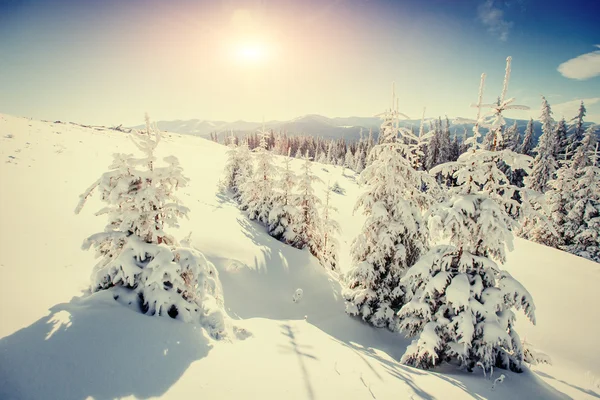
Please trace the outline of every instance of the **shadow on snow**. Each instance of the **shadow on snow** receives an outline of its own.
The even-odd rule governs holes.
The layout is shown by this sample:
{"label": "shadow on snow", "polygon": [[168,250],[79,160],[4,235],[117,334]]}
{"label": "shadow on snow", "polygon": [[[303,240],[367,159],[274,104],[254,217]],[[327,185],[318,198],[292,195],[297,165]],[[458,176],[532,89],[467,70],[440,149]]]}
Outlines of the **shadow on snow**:
{"label": "shadow on snow", "polygon": [[162,395],[178,380],[191,363],[206,356],[211,346],[201,327],[164,318],[152,318],[132,311],[115,302],[109,292],[100,292],[88,297],[72,299],[69,303],[58,304],[51,309],[49,314],[30,325],[0,340],[0,398],[22,400],[43,398],[69,400],[92,398],[99,399],[120,398],[132,395],[139,398],[145,398]]}
{"label": "shadow on snow", "polygon": [[[547,398],[566,398],[566,396],[545,383],[527,369],[521,375],[504,370],[496,372],[494,378],[504,373],[508,380],[521,381],[517,388],[499,386],[495,391],[491,391],[492,382],[482,385],[483,376],[479,372],[469,373],[450,365],[443,365],[435,371],[424,371],[403,365],[398,362],[411,340],[383,329],[376,329],[359,320],[346,315],[341,285],[336,277],[324,270],[310,253],[293,248],[269,236],[262,225],[239,215],[237,220],[245,235],[256,245],[261,255],[255,256],[253,265],[246,265],[236,260],[212,257],[211,261],[219,268],[227,306],[231,315],[243,319],[259,317],[276,320],[301,320],[306,316],[309,323],[326,333],[335,341],[353,350],[379,381],[386,381],[371,363],[379,363],[391,377],[402,380],[418,398],[427,399],[436,398],[415,382],[413,377],[431,374],[463,390],[466,396],[477,398],[504,398],[516,394],[510,390],[518,390],[522,398],[534,398],[544,392]],[[313,356],[297,346],[294,334],[289,325],[284,324],[282,333],[290,338],[291,348],[296,352],[307,387],[309,397],[314,396],[306,368],[303,368],[304,358]],[[297,288],[303,289],[304,298],[294,305],[292,298]]]}

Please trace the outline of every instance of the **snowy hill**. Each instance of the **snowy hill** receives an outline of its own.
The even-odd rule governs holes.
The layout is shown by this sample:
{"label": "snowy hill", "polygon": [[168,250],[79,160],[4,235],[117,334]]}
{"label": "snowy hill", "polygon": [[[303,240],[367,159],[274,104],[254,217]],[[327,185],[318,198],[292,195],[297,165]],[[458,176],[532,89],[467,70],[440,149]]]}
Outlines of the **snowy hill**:
{"label": "snowy hill", "polygon": [[[88,296],[89,275],[95,262],[92,253],[80,250],[82,239],[104,227],[104,219],[93,215],[101,206],[97,198],[77,217],[73,212],[79,196],[110,164],[113,151],[133,152],[127,133],[18,118],[0,114],[0,223],[0,269],[4,284],[0,294],[0,399],[172,398],[351,399],[434,399],[467,398],[490,399],[592,399],[600,397],[600,291],[600,264],[523,240],[516,240],[514,253],[509,254],[506,268],[531,291],[536,303],[537,327],[519,320],[518,332],[529,342],[552,358],[554,366],[535,366],[521,374],[495,370],[492,380],[485,379],[479,370],[469,373],[448,365],[426,372],[397,363],[410,341],[384,330],[377,330],[345,315],[338,277],[324,270],[310,254],[283,244],[267,235],[263,227],[246,219],[234,202],[217,189],[226,160],[226,147],[191,135],[165,134],[158,155],[177,155],[191,183],[178,194],[191,210],[189,217],[174,234],[180,238],[192,231],[192,242],[218,269],[223,288],[226,309],[239,334],[227,340],[215,341],[198,325],[142,315],[120,306],[106,291]],[[348,267],[348,247],[362,225],[362,217],[352,212],[359,190],[354,177],[344,177],[341,168],[316,164],[315,172],[326,182],[338,182],[347,192],[332,198],[342,230],[340,260],[342,270]],[[291,300],[297,288],[303,289],[304,297],[297,303]],[[320,118],[303,118],[296,123],[321,124]],[[493,380],[502,374],[507,378],[492,391]],[[191,130],[210,125],[208,121],[198,121]],[[316,192],[324,195],[324,184],[317,184]],[[300,161],[293,160],[294,169],[300,169]]]}

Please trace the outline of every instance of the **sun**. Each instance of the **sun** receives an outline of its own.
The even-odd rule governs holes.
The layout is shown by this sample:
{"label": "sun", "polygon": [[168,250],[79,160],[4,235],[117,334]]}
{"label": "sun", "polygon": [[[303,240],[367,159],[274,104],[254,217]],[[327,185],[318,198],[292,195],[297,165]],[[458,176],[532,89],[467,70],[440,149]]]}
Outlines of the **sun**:
{"label": "sun", "polygon": [[264,43],[258,42],[241,42],[236,45],[234,51],[235,57],[237,61],[243,64],[258,64],[266,61],[269,52],[267,47]]}

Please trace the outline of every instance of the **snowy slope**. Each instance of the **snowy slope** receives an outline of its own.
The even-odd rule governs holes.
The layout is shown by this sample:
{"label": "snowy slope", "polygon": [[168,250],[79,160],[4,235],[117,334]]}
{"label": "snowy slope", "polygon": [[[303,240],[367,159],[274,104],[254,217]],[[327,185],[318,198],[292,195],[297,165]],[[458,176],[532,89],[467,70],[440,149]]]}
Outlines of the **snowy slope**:
{"label": "snowy slope", "polygon": [[[537,305],[537,327],[520,324],[519,334],[554,359],[554,366],[535,367],[522,374],[495,371],[494,379],[502,373],[508,377],[496,388],[478,372],[470,374],[446,365],[429,373],[397,364],[409,341],[386,331],[374,329],[346,316],[337,277],[327,273],[308,253],[284,245],[267,236],[261,226],[247,220],[228,197],[217,191],[226,156],[224,146],[189,135],[166,134],[158,153],[177,155],[191,184],[179,195],[192,212],[175,236],[182,237],[192,230],[192,242],[218,267],[228,312],[235,325],[246,330],[250,336],[215,342],[200,327],[162,318],[151,318],[123,308],[103,293],[83,297],[94,261],[92,253],[79,250],[83,238],[104,228],[104,218],[93,216],[101,204],[93,198],[80,215],[72,213],[81,192],[110,165],[112,151],[134,152],[126,133],[30,120],[0,115],[0,268],[3,285],[0,291],[0,399],[171,398],[354,399],[543,398],[598,398],[600,391],[593,380],[600,378],[600,296],[597,289],[600,278],[600,265],[519,239],[506,268],[532,292]],[[325,182],[338,181],[347,194],[333,196],[342,230],[341,266],[347,268],[348,248],[363,219],[351,213],[359,190],[353,177],[344,177],[340,168],[316,164],[314,169]],[[291,299],[298,287],[304,290],[304,297],[296,304]],[[316,190],[323,194],[323,183]]]}

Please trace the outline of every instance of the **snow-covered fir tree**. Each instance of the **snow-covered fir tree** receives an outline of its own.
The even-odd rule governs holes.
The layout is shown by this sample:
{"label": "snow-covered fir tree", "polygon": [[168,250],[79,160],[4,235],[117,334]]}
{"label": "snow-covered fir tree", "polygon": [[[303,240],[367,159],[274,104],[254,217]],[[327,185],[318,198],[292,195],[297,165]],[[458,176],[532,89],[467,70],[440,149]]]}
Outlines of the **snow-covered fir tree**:
{"label": "snow-covered fir tree", "polygon": [[410,158],[412,163],[413,169],[418,171],[422,171],[426,169],[427,160],[426,154],[427,156],[428,143],[431,138],[431,133],[425,133],[425,109],[424,107],[418,133],[415,140],[413,140],[409,143],[410,149]]}
{"label": "snow-covered fir tree", "polygon": [[524,138],[519,148],[520,153],[525,155],[532,156],[533,154],[534,142],[533,144],[534,136],[534,130],[533,119],[530,119],[527,125],[525,132]]}
{"label": "snow-covered fir tree", "polygon": [[[430,368],[444,361],[456,360],[470,371],[477,365],[488,371],[496,366],[520,371],[523,360],[521,341],[514,328],[515,316],[513,309],[523,309],[530,321],[535,322],[533,299],[523,286],[497,264],[505,262],[507,248],[512,249],[512,235],[509,228],[516,223],[506,212],[506,203],[511,201],[513,189],[495,166],[498,159],[519,162],[519,157],[509,150],[498,152],[483,150],[478,142],[480,125],[476,122],[473,137],[468,140],[472,148],[460,157],[458,162],[437,168],[454,170],[458,185],[450,189],[450,200],[432,209],[430,213],[430,232],[448,243],[435,246],[410,269],[402,281],[412,295],[412,299],[398,312],[400,329],[412,336],[417,336],[401,359],[403,363],[422,368]],[[477,106],[479,119],[485,76],[482,75]],[[510,60],[508,58],[504,92],[510,71]]]}
{"label": "snow-covered fir tree", "polygon": [[587,111],[582,100],[577,115],[570,122],[569,131],[570,129],[571,134],[569,137],[569,144],[571,149],[574,153],[584,137],[585,131],[584,124],[584,120]]}
{"label": "snow-covered fir tree", "polygon": [[256,161],[256,166],[253,173],[252,178],[246,180],[243,187],[240,200],[240,208],[245,211],[248,217],[252,220],[256,220],[266,225],[269,225],[269,215],[273,206],[273,195],[274,181],[277,171],[272,162],[273,157],[272,153],[267,150],[269,133],[263,129],[259,132],[260,136],[260,145],[254,150]]}
{"label": "snow-covered fir tree", "polygon": [[595,141],[593,125],[585,131],[585,135],[572,159],[571,163],[563,166],[557,173],[557,178],[549,183],[551,189],[546,193],[552,218],[560,237],[559,244],[561,248],[574,254],[596,261],[600,261],[600,169],[596,164],[598,156],[598,145]]}
{"label": "snow-covered fir tree", "polygon": [[428,171],[439,164],[440,155],[441,135],[441,123],[438,119],[435,123],[433,128],[430,127],[430,131],[433,131],[431,137],[427,145],[427,152],[426,164],[425,166]]}
{"label": "snow-covered fir tree", "polygon": [[415,171],[409,161],[403,155],[409,152],[403,140],[398,140],[397,113],[393,110],[384,115],[380,133],[382,143],[372,149],[372,161],[361,174],[360,181],[366,186],[366,190],[358,199],[354,210],[361,208],[366,216],[366,220],[360,233],[352,243],[351,254],[353,264],[346,277],[347,288],[343,292],[346,302],[346,310],[349,314],[358,316],[376,327],[387,327],[392,330],[396,328],[396,319],[395,314],[404,302],[404,292],[400,285],[400,280],[408,268],[412,266],[427,249],[427,230],[422,221],[419,205],[425,206],[427,202],[426,196],[421,190],[420,172]]}
{"label": "snow-covered fir tree", "polygon": [[554,178],[554,174],[558,168],[558,164],[556,158],[556,153],[558,148],[556,134],[555,123],[552,117],[552,113],[550,105],[544,97],[542,97],[542,110],[540,118],[542,125],[542,134],[539,140],[537,147],[535,148],[536,156],[534,160],[532,172],[526,180],[528,187],[538,192],[545,193],[548,187],[548,181]]}
{"label": "snow-covered fir tree", "polygon": [[322,224],[320,228],[321,232],[321,250],[319,256],[320,261],[325,267],[333,270],[337,269],[338,260],[339,244],[336,236],[340,233],[340,224],[333,218],[332,214],[338,210],[331,205],[331,195],[332,189],[328,186],[326,190],[326,194],[325,201],[322,208],[321,217]]}
{"label": "snow-covered fir tree", "polygon": [[293,229],[294,220],[298,217],[297,197],[294,192],[297,182],[297,178],[291,167],[291,159],[288,151],[288,157],[284,158],[284,167],[280,174],[279,180],[276,184],[273,199],[273,207],[269,214],[268,231],[270,235],[286,243],[294,243],[296,239],[296,234]]}
{"label": "snow-covered fir tree", "polygon": [[[439,155],[436,161],[437,164],[440,164],[451,161],[451,148],[450,125],[449,120],[446,116],[443,127],[440,134],[439,151]],[[441,120],[440,123],[441,126]]]}
{"label": "snow-covered fir tree", "polygon": [[225,187],[232,191],[234,198],[239,199],[241,195],[241,191],[246,181],[251,177],[253,170],[251,154],[246,141],[243,141],[239,146],[237,138],[238,137],[230,136],[227,154],[228,157],[225,169],[225,179],[224,181]]}
{"label": "snow-covered fir tree", "polygon": [[311,253],[317,257],[320,255],[322,241],[321,228],[322,224],[319,211],[319,207],[321,200],[315,195],[314,191],[313,184],[322,180],[312,173],[312,164],[308,152],[303,158],[302,172],[298,178],[297,193],[298,193],[296,202],[297,208],[297,217],[293,219],[292,229],[296,235],[292,244],[295,247],[301,249],[308,248]]}
{"label": "snow-covered fir tree", "polygon": [[512,123],[514,124],[504,130],[503,141],[502,149],[508,149],[516,152],[520,146],[520,136],[516,120]]}
{"label": "snow-covered fir tree", "polygon": [[343,167],[346,168],[350,169],[352,170],[355,166],[354,156],[353,155],[349,147],[345,155]]}
{"label": "snow-covered fir tree", "polygon": [[92,273],[91,291],[112,290],[114,298],[125,304],[138,305],[140,311],[148,315],[167,316],[189,322],[203,323],[217,338],[225,333],[223,302],[217,270],[202,254],[188,246],[181,246],[175,238],[164,230],[168,227],[177,227],[178,218],[187,216],[188,211],[175,196],[174,192],[188,183],[175,156],[166,157],[159,163],[155,156],[155,150],[160,141],[160,133],[146,115],[146,131],[132,131],[131,139],[143,155],[139,158],[129,154],[115,154],[109,169],[81,197],[75,213],[80,212],[88,197],[97,189],[106,206],[95,215],[107,215],[108,221],[105,230],[86,239],[83,245],[84,249],[95,248],[97,256],[100,260]]}
{"label": "snow-covered fir tree", "polygon": [[570,158],[568,151],[570,146],[569,145],[568,130],[566,122],[563,117],[556,126],[556,130],[555,134],[556,138],[556,145],[555,156],[558,161],[565,158],[565,154],[567,159]]}

